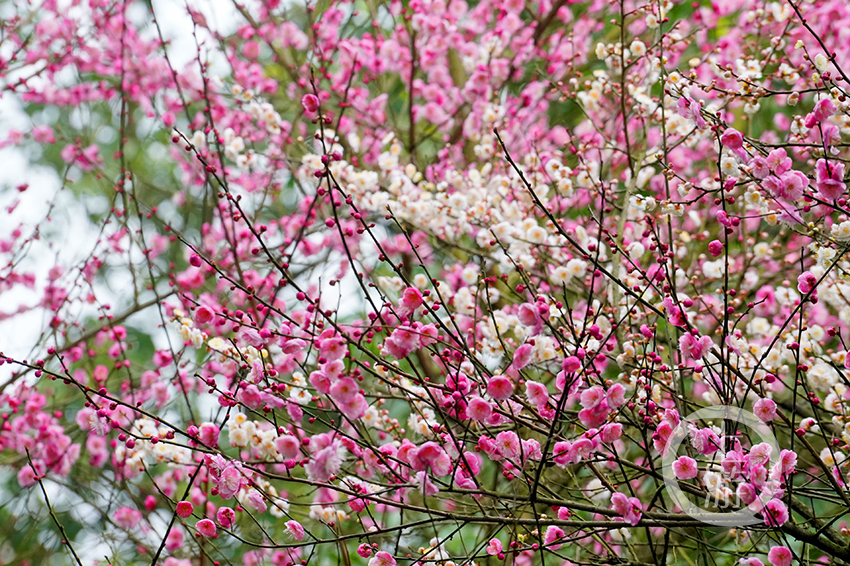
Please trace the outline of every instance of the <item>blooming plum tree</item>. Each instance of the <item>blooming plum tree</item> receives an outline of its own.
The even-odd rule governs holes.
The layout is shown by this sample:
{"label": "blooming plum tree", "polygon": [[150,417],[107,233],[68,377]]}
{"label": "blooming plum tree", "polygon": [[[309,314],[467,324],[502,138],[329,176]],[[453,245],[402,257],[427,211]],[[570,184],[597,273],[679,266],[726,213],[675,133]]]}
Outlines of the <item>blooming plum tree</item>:
{"label": "blooming plum tree", "polygon": [[[3,100],[21,116],[0,141],[8,155],[55,172],[57,188],[20,166],[0,192],[8,219],[0,224],[0,367],[0,461],[5,469],[0,559],[28,563],[191,565],[227,564],[415,566],[590,564],[844,564],[849,563],[850,337],[850,204],[847,193],[850,4],[841,0],[611,0],[382,0],[186,2],[122,0],[47,0],[0,5],[0,86]],[[745,427],[688,416],[707,405],[753,412],[770,444]],[[753,523],[719,526],[671,497],[669,484],[720,513],[751,512]]]}

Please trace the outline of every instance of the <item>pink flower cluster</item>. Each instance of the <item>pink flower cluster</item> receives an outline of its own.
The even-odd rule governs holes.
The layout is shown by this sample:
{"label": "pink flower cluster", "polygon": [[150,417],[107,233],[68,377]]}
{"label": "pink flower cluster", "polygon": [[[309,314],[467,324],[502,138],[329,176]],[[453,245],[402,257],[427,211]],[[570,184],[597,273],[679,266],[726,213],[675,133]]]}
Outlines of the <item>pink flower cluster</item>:
{"label": "pink flower cluster", "polygon": [[[388,0],[375,3],[250,0],[233,4],[225,19],[203,1],[167,8],[159,2],[11,3],[0,23],[0,89],[26,112],[0,142],[12,163],[26,158],[40,173],[1,190],[4,222],[0,222],[0,337],[0,454],[18,483],[0,520],[27,526],[50,503],[51,519],[64,521],[68,506],[91,511],[61,545],[71,551],[94,540],[110,544],[117,562],[186,566],[194,560],[294,566],[327,556],[357,566],[473,564],[486,555],[507,564],[672,563],[683,558],[753,566],[850,562],[846,528],[822,520],[844,514],[850,463],[850,281],[850,203],[845,176],[850,134],[848,4],[839,0],[806,2],[597,0]],[[734,530],[705,526],[709,546],[693,546],[693,517],[658,487],[671,476],[687,495],[758,513],[762,524]],[[751,411],[776,444],[687,415],[705,405]],[[56,537],[39,532],[34,557]]]}

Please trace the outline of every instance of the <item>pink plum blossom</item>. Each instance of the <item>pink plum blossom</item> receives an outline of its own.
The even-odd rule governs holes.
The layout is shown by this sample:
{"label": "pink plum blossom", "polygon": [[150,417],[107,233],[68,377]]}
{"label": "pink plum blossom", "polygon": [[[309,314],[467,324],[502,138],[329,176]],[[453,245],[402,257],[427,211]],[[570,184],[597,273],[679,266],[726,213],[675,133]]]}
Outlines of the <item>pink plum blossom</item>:
{"label": "pink plum blossom", "polygon": [[279,454],[285,460],[298,458],[301,454],[300,449],[301,444],[295,436],[287,434],[285,434],[275,439],[275,444]]}
{"label": "pink plum blossom", "polygon": [[407,315],[413,312],[424,303],[422,293],[417,289],[413,287],[408,287],[403,291],[400,301],[400,314]]}
{"label": "pink plum blossom", "polygon": [[812,112],[807,115],[804,123],[807,128],[811,128],[823,123],[828,118],[836,112],[836,106],[829,97],[825,97],[817,102]]}
{"label": "pink plum blossom", "polygon": [[531,362],[533,350],[531,344],[525,343],[518,348],[514,353],[513,365],[517,370],[521,370]]}
{"label": "pink plum blossom", "polygon": [[642,515],[642,509],[640,501],[634,497],[628,497],[621,493],[617,492],[612,495],[611,500],[612,504],[611,508],[621,516],[630,525],[635,526],[639,523]]}
{"label": "pink plum blossom", "polygon": [[679,347],[684,357],[688,359],[698,361],[708,354],[714,344],[709,336],[696,336],[690,333],[686,333],[681,336],[679,340]]}
{"label": "pink plum blossom", "polygon": [[559,526],[551,525],[547,527],[543,537],[544,545],[554,551],[562,547],[562,543],[555,542],[564,538],[565,534],[563,530]]}
{"label": "pink plum blossom", "polygon": [[773,546],[768,553],[768,560],[772,566],[791,566],[793,558],[792,552],[786,546]]}
{"label": "pink plum blossom", "polygon": [[368,566],[397,566],[397,563],[394,557],[389,553],[385,551],[379,551],[368,561]]}
{"label": "pink plum blossom", "polygon": [[788,521],[789,517],[788,511],[784,503],[777,499],[772,499],[767,503],[762,511],[764,518],[765,524],[769,526],[776,527],[783,525]]}
{"label": "pink plum blossom", "polygon": [[547,403],[549,398],[549,393],[545,386],[541,383],[531,380],[526,380],[526,395],[529,402],[533,405],[542,405]]}
{"label": "pink plum blossom", "polygon": [[680,456],[672,465],[675,476],[677,479],[684,480],[692,479],[696,477],[698,473],[697,463],[694,459],[687,456]]}
{"label": "pink plum blossom", "polygon": [[229,507],[219,507],[216,513],[216,520],[222,527],[226,528],[230,528],[234,524],[235,516],[235,512]]}
{"label": "pink plum blossom", "polygon": [[200,519],[196,524],[196,528],[199,533],[204,536],[209,538],[215,536],[217,531],[215,523],[209,519]]}
{"label": "pink plum blossom", "polygon": [[485,421],[491,416],[493,409],[490,403],[480,397],[475,397],[469,401],[467,408],[467,414],[473,419],[480,422]]}
{"label": "pink plum blossom", "polygon": [[491,378],[488,383],[487,390],[488,394],[494,399],[498,401],[502,401],[508,399],[513,395],[514,389],[514,384],[510,379],[504,376],[496,376]]}
{"label": "pink plum blossom", "polygon": [[770,399],[762,398],[757,401],[754,405],[754,413],[761,421],[766,423],[771,421],[777,417],[777,410],[776,403]]}
{"label": "pink plum blossom", "polygon": [[503,431],[498,434],[496,438],[496,446],[499,453],[503,458],[514,460],[516,460],[520,457],[521,445],[520,440],[516,433],[512,431]]}
{"label": "pink plum blossom", "polygon": [[832,201],[836,200],[842,196],[846,189],[846,183],[842,180],[844,179],[845,163],[833,160],[819,159],[816,164],[815,173],[815,183],[819,196],[827,201]]}
{"label": "pink plum blossom", "polygon": [[309,114],[314,114],[318,111],[319,107],[319,100],[315,95],[311,94],[306,94],[302,97],[301,104],[305,111]]}
{"label": "pink plum blossom", "polygon": [[187,518],[193,513],[194,509],[192,503],[187,501],[181,501],[177,503],[176,509],[176,513],[179,517],[183,518]]}
{"label": "pink plum blossom", "polygon": [[419,471],[425,471],[429,469],[434,476],[439,477],[447,475],[451,470],[452,463],[450,458],[443,449],[436,443],[432,441],[428,441],[411,452],[410,463],[414,470]]}

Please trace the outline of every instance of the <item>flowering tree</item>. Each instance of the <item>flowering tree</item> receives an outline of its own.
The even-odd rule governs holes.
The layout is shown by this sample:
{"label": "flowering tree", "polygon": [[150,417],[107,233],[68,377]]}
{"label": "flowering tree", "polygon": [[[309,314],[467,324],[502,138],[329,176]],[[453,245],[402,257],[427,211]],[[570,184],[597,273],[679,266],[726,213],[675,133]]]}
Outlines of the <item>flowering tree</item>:
{"label": "flowering tree", "polygon": [[[0,82],[3,100],[23,117],[1,144],[56,174],[55,192],[32,180],[6,182],[0,237],[2,306],[0,333],[0,460],[5,468],[0,559],[31,563],[191,565],[227,564],[417,566],[484,564],[745,564],[850,564],[848,372],[850,211],[845,178],[850,120],[844,64],[850,61],[850,6],[842,0],[717,1],[425,0],[288,2],[232,0],[226,20],[215,24],[213,4],[96,0],[0,5]],[[36,337],[23,348],[13,337],[29,327]],[[726,411],[716,419],[697,411],[720,406]],[[183,21],[170,36],[164,23]]]}

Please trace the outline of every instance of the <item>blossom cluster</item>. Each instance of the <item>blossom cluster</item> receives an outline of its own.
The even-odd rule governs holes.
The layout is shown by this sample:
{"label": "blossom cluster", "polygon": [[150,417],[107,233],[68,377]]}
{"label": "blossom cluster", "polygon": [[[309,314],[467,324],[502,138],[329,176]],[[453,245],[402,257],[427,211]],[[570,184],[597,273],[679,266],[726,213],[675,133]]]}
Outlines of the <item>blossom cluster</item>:
{"label": "blossom cluster", "polygon": [[[38,537],[45,554],[62,547],[79,563],[207,564],[292,565],[332,559],[371,566],[485,564],[677,563],[684,554],[731,565],[841,564],[849,561],[850,371],[850,213],[846,171],[850,116],[848,81],[850,7],[838,0],[755,2],[444,0],[233,3],[232,28],[217,25],[203,2],[179,8],[186,24],[179,37],[166,37],[160,3],[46,0],[37,10],[22,4],[0,24],[0,88],[25,108],[27,126],[7,132],[0,143],[54,169],[61,183],[41,221],[0,228],[0,292],[36,294],[38,303],[0,313],[0,324],[44,323],[29,352],[0,347],[0,461],[14,471],[5,489],[52,521],[60,537]],[[708,528],[664,490],[671,480],[695,502],[754,513],[757,524]],[[56,218],[69,191],[82,203],[93,193],[109,205],[88,215],[96,236],[82,244]],[[751,412],[777,443],[762,442],[750,431],[688,416],[699,408],[721,405]],[[7,213],[43,204],[26,183],[2,192]],[[75,507],[86,510],[72,536],[62,526]],[[191,46],[188,63],[177,63],[173,40]],[[17,538],[9,552],[26,556]]]}

